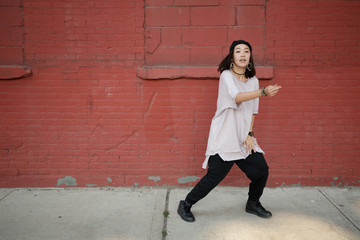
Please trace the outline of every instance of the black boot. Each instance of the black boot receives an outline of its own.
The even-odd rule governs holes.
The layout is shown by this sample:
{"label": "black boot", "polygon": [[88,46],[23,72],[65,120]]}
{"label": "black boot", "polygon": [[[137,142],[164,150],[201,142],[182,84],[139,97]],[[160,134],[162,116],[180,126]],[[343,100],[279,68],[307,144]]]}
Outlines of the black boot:
{"label": "black boot", "polygon": [[185,221],[190,222],[194,222],[195,220],[195,219],[190,209],[192,205],[183,200],[181,200],[179,204],[178,209],[177,211],[181,218]]}
{"label": "black boot", "polygon": [[246,212],[257,215],[258,216],[264,218],[270,218],[272,217],[272,213],[264,208],[259,201],[248,200],[246,206]]}

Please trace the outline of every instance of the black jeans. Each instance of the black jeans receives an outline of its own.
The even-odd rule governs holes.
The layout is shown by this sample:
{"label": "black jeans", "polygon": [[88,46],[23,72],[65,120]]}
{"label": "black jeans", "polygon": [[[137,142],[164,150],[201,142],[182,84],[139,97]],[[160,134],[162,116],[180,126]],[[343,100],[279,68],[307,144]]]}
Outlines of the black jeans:
{"label": "black jeans", "polygon": [[224,161],[218,154],[210,156],[208,164],[209,165],[207,173],[197,184],[190,192],[185,199],[191,206],[203,198],[223,180],[228,173],[232,167],[234,163],[242,170],[251,181],[249,188],[249,200],[258,201],[260,198],[266,185],[267,179],[269,174],[268,170],[269,168],[262,153],[251,153],[246,159],[231,161]]}

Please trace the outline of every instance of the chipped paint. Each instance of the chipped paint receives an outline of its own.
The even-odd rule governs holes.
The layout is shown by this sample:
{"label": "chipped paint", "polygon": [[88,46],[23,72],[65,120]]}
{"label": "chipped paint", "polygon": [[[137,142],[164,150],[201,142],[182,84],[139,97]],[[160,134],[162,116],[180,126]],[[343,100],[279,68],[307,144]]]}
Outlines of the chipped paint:
{"label": "chipped paint", "polygon": [[86,184],[86,187],[96,187],[98,185],[94,184]]}
{"label": "chipped paint", "polygon": [[152,181],[156,182],[161,180],[161,177],[159,176],[149,176],[148,179],[150,180],[154,180]]}
{"label": "chipped paint", "polygon": [[107,178],[107,181],[110,183],[112,183],[112,179],[111,178]]}
{"label": "chipped paint", "polygon": [[330,182],[332,187],[341,187],[342,185],[342,183],[341,182],[337,184],[335,184],[335,183],[331,181],[332,182]]}
{"label": "chipped paint", "polygon": [[340,179],[337,177],[333,177],[334,182],[332,181],[330,181],[331,186],[334,187],[338,187],[342,185],[342,184],[340,181],[338,184],[334,183]]}
{"label": "chipped paint", "polygon": [[192,182],[196,182],[199,178],[200,180],[200,177],[194,176],[187,176],[185,177],[181,177],[177,179],[177,181],[179,184],[183,184]]}
{"label": "chipped paint", "polygon": [[76,179],[70,176],[66,176],[66,177],[59,179],[58,178],[57,185],[58,186],[59,186],[63,184],[66,186],[75,186],[77,185],[76,180]]}

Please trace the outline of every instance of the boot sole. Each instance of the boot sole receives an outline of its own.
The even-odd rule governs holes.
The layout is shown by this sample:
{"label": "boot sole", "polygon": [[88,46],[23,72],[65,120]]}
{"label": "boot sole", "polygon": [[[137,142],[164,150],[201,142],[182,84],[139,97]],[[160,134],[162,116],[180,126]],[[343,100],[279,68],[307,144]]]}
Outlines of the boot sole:
{"label": "boot sole", "polygon": [[263,218],[267,218],[265,219],[270,218],[273,216],[271,215],[266,216],[264,215],[258,214],[257,212],[252,210],[246,209],[246,212],[252,214],[256,215],[257,216]]}
{"label": "boot sole", "polygon": [[194,220],[190,220],[183,218],[179,212],[180,211],[177,211],[178,215],[182,218],[181,219],[187,222],[195,222],[195,218]]}

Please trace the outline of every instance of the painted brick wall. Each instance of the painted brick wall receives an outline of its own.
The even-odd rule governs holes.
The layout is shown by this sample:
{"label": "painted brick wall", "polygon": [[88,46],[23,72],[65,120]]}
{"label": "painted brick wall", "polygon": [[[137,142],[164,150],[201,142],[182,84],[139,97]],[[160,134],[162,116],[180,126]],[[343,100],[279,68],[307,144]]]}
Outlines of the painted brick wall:
{"label": "painted brick wall", "polygon": [[232,39],[236,36],[246,33],[248,35],[247,40],[252,43],[253,52],[258,64],[263,64],[265,41],[264,35],[265,31],[265,0],[215,1],[155,1],[147,0],[145,3],[145,61],[147,65],[193,65],[191,66],[208,65],[213,66],[218,64],[218,56],[228,53],[228,46],[232,43]]}
{"label": "painted brick wall", "polygon": [[20,0],[16,0],[12,1],[4,1],[0,2],[2,4],[0,10],[0,25],[1,29],[0,40],[0,65],[22,65],[23,61],[23,48],[22,50],[23,40],[22,14],[22,10],[20,4]]}
{"label": "painted brick wall", "polygon": [[[215,110],[218,80],[212,79],[143,80],[137,77],[137,68],[146,62],[146,9],[149,4],[167,5],[177,11],[179,7],[201,12],[190,19],[188,24],[199,26],[204,19],[212,20],[202,11],[209,12],[224,9],[238,1],[226,0],[210,0],[205,3],[219,8],[203,9],[203,3],[185,0],[138,0],[134,1],[116,0],[93,1],[83,0],[22,0],[24,33],[24,63],[32,68],[32,77],[0,81],[0,187],[91,186],[132,186],[193,185],[206,172],[200,168],[204,157],[210,122]],[[360,160],[356,157],[359,153],[360,126],[359,73],[359,22],[360,2],[355,0],[311,0],[299,1],[277,0],[256,0],[251,6],[245,5],[254,8],[264,4],[265,18],[265,32],[258,41],[264,43],[262,65],[274,67],[273,80],[260,80],[261,86],[277,83],[284,87],[278,97],[261,99],[260,112],[255,123],[256,136],[265,152],[270,168],[269,186],[304,185],[360,185]],[[220,26],[250,20],[256,23],[263,15],[258,16],[238,9],[234,15],[228,13]],[[234,167],[222,184],[238,186],[247,185],[248,181],[242,172]],[[224,48],[235,38],[247,39],[247,35],[255,37],[242,26],[240,33],[227,35]],[[169,36],[176,35],[165,24],[160,30]],[[0,0],[0,9],[8,6],[9,0]],[[183,18],[174,21],[180,24]],[[201,60],[201,51],[196,55]],[[166,44],[171,44],[170,36]]]}

